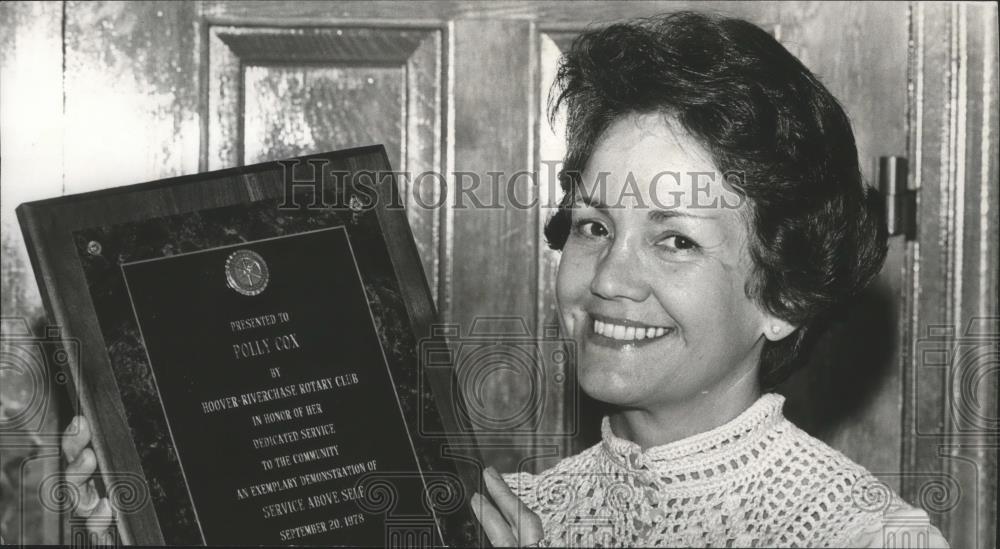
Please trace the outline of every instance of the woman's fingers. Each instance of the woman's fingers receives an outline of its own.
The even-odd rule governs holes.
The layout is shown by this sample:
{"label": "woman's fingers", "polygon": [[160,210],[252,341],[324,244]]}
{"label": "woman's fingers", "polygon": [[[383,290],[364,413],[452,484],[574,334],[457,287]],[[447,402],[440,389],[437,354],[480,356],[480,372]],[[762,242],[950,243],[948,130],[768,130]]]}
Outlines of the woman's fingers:
{"label": "woman's fingers", "polygon": [[519,545],[524,546],[536,544],[543,538],[542,524],[540,518],[533,512],[517,497],[495,469],[488,467],[484,475],[487,488],[500,511],[512,528]]}
{"label": "woman's fingers", "polygon": [[100,498],[99,502],[87,519],[87,529],[92,536],[96,536],[98,540],[107,540],[109,537],[110,529],[114,521],[113,514],[108,498]]}
{"label": "woman's fingers", "polygon": [[64,478],[71,486],[75,487],[78,498],[73,511],[76,515],[87,519],[87,529],[97,539],[99,544],[111,543],[110,529],[114,521],[112,509],[107,498],[100,498],[93,480],[93,476],[97,468],[97,460],[93,449],[89,446],[91,439],[91,432],[88,421],[82,416],[75,416],[62,436],[62,451],[68,464],[65,470]]}
{"label": "woman's fingers", "polygon": [[98,496],[92,478],[97,466],[95,454],[91,448],[84,448],[79,454],[76,459],[67,466],[65,473],[65,478],[68,483],[76,488],[76,492],[79,496],[74,511],[78,516],[88,517],[94,510],[98,503]]}
{"label": "woman's fingers", "polygon": [[84,448],[75,459],[66,466],[67,481],[78,486],[86,482],[95,471],[97,466],[95,454],[91,448]]}
{"label": "woman's fingers", "polygon": [[475,492],[471,499],[471,504],[475,515],[482,525],[492,545],[496,547],[516,547],[518,544],[514,534],[509,524],[499,511],[480,494]]}
{"label": "woman's fingers", "polygon": [[75,416],[64,432],[62,439],[62,450],[67,462],[72,462],[76,460],[84,448],[90,443],[91,433],[89,426],[89,422],[82,416]]}

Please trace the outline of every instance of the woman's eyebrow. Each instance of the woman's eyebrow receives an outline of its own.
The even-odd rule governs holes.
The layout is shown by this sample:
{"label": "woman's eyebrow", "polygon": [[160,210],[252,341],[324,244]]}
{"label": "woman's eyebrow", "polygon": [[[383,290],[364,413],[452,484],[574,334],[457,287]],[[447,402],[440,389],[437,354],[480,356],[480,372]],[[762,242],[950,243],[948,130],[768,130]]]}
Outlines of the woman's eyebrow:
{"label": "woman's eyebrow", "polygon": [[[703,214],[698,214],[692,213],[688,210],[662,209],[651,209],[647,215],[648,219],[653,222],[662,223],[675,218],[688,218],[701,220],[710,219],[715,219],[716,215],[707,212]],[[573,202],[575,206],[579,207],[581,205],[588,207],[593,208],[606,215],[608,214],[609,206],[599,198],[582,194],[577,196]]]}
{"label": "woman's eyebrow", "polygon": [[659,209],[657,210],[651,210],[647,216],[650,221],[661,223],[674,218],[690,218],[702,220],[705,219],[713,219],[717,216],[708,213],[702,214],[695,214],[688,211],[670,210],[665,210]]}

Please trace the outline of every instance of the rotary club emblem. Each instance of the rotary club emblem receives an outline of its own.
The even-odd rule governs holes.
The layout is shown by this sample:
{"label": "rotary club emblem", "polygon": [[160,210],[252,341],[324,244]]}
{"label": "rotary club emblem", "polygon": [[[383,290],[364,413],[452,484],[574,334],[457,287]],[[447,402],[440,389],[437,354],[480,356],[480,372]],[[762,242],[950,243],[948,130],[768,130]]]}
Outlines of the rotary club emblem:
{"label": "rotary club emblem", "polygon": [[266,263],[262,257],[254,251],[243,249],[231,253],[226,261],[226,277],[228,286],[235,291],[243,295],[254,296],[260,294],[267,286],[269,279],[269,271]]}

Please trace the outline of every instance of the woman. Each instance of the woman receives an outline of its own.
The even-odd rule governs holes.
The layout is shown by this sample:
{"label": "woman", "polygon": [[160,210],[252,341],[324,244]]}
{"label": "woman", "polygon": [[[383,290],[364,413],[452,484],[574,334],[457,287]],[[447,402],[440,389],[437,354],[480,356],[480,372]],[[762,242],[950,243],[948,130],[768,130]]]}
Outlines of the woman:
{"label": "woman", "polygon": [[[556,288],[563,329],[576,342],[580,386],[591,396],[610,405],[600,443],[540,474],[484,475],[492,501],[477,493],[472,506],[494,545],[759,546],[945,546],[924,513],[907,505],[849,459],[798,429],[781,415],[782,397],[766,392],[803,362],[811,327],[864,288],[882,267],[887,239],[878,198],[861,180],[853,134],[844,111],[815,77],[769,35],[746,21],[679,13],[584,33],[563,60],[552,107],[567,109],[568,150],[562,182],[566,198],[545,229],[551,247],[563,251]],[[79,435],[64,440],[71,472],[89,474],[96,466],[84,421]],[[79,505],[100,532],[111,514],[105,501],[89,496]]]}
{"label": "woman", "polygon": [[765,392],[802,364],[810,328],[865,287],[883,265],[887,235],[877,195],[862,183],[852,129],[840,105],[806,68],[766,32],[744,21],[680,13],[584,33],[565,56],[559,72],[553,109],[566,107],[568,146],[562,181],[566,197],[545,230],[551,247],[562,251],[556,289],[563,327],[577,345],[579,383],[590,396],[611,405],[600,443],[540,474],[485,475],[495,506],[476,495],[473,505],[496,545],[629,546],[946,546],[924,513],[905,504],[856,463],[795,427],[782,416],[782,396]]}

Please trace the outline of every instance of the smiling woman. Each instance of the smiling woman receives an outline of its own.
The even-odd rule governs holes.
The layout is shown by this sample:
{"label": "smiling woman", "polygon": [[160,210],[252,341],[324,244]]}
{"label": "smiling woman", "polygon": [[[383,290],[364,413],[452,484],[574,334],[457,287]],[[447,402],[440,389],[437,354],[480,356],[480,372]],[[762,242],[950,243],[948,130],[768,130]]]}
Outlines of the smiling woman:
{"label": "smiling woman", "polygon": [[816,78],[766,32],[742,20],[679,13],[587,32],[575,42],[560,68],[553,108],[567,107],[568,152],[562,177],[565,199],[545,230],[551,247],[562,251],[556,289],[563,327],[578,347],[578,380],[585,393],[610,405],[600,443],[540,474],[486,475],[496,508],[481,497],[474,504],[494,544],[689,546],[946,546],[923,512],[908,505],[861,466],[793,425],[782,414],[783,397],[766,392],[804,362],[813,328],[836,306],[850,301],[878,272],[885,257],[887,235],[878,195],[862,182],[853,134],[844,110]]}
{"label": "smiling woman", "polygon": [[[607,129],[582,173],[583,196],[605,195],[628,198],[612,205],[577,200],[570,206],[571,228],[564,243],[557,287],[564,325],[579,347],[578,376],[582,388],[595,399],[636,410],[651,411],[619,425],[642,445],[651,446],[699,433],[729,420],[754,402],[758,393],[757,368],[761,349],[767,339],[779,340],[790,333],[794,326],[764,310],[746,294],[746,285],[754,270],[747,244],[748,202],[737,208],[699,207],[696,188],[679,180],[659,179],[669,184],[651,185],[658,173],[668,172],[713,174],[718,172],[705,150],[676,123],[665,121],[661,113],[624,115]],[[721,175],[711,178],[708,195],[722,196],[724,191]],[[631,178],[641,182],[638,195],[625,196],[623,184]],[[667,195],[675,199],[667,211],[652,204],[668,204]],[[653,337],[636,340],[637,330]],[[595,188],[595,181],[606,187],[606,194]]]}

